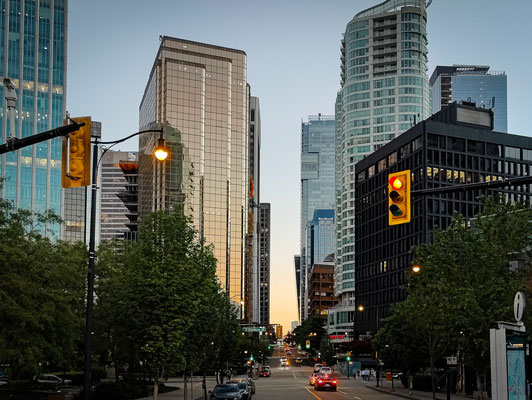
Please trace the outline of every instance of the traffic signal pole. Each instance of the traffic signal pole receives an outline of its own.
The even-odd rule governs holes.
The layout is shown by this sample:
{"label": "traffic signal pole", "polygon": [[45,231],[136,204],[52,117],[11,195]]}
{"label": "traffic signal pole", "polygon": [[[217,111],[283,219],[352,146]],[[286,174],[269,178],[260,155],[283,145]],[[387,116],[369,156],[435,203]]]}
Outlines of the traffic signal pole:
{"label": "traffic signal pole", "polygon": [[474,190],[487,189],[518,185],[532,183],[532,176],[525,176],[523,177],[511,178],[503,180],[499,180],[487,182],[464,184],[456,185],[434,188],[417,190],[411,191],[410,196],[418,196],[439,194]]}
{"label": "traffic signal pole", "polygon": [[83,399],[88,400],[90,392],[91,378],[92,348],[92,319],[93,309],[94,287],[95,242],[96,209],[97,195],[97,187],[98,157],[98,142],[96,138],[93,147],[92,167],[91,204],[90,226],[89,247],[89,261],[87,279],[87,300],[86,315],[85,338],[84,385]]}
{"label": "traffic signal pole", "polygon": [[80,129],[81,127],[85,126],[85,123],[75,123],[63,126],[62,126],[31,136],[20,138],[11,137],[7,139],[6,143],[0,145],[0,155],[8,152],[13,151],[48,140],[53,138],[65,136]]}

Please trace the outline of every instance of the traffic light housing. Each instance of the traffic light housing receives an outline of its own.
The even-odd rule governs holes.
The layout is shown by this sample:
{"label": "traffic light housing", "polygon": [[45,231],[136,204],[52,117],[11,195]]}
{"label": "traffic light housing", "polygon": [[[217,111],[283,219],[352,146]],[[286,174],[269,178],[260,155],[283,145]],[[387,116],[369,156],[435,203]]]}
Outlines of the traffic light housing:
{"label": "traffic light housing", "polygon": [[388,174],[388,187],[389,225],[396,225],[410,222],[411,218],[410,189],[411,191],[411,175],[410,170],[405,170],[396,173]]}
{"label": "traffic light housing", "polygon": [[[62,142],[62,187],[67,188],[87,186],[91,184],[91,117],[72,118],[72,120],[78,123],[84,123],[86,125],[74,132],[70,133],[68,137],[63,137]],[[67,125],[70,120],[64,120],[62,125]]]}
{"label": "traffic light housing", "polygon": [[348,353],[346,359],[348,361],[352,360],[351,359],[351,354],[353,353],[349,352]]}
{"label": "traffic light housing", "polygon": [[310,340],[306,340],[306,349],[310,349]]}

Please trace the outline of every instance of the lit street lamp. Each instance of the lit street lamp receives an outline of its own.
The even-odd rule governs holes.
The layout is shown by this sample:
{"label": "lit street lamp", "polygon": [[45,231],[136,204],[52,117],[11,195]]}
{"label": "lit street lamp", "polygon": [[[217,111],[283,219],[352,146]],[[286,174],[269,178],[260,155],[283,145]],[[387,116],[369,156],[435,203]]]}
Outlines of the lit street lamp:
{"label": "lit street lamp", "polygon": [[[158,141],[158,145],[155,151],[155,156],[158,160],[163,161],[167,158],[168,154],[163,137],[163,129],[150,129],[137,132],[124,138],[115,141],[105,142],[98,142],[97,137],[93,145],[93,165],[91,191],[91,208],[90,225],[89,248],[89,260],[87,280],[87,303],[86,316],[85,339],[84,385],[83,394],[83,399],[88,400],[91,386],[92,343],[92,321],[94,294],[94,275],[95,253],[95,233],[96,217],[97,181],[98,166],[104,155],[110,148],[117,144],[144,133],[160,133],[160,137]],[[111,144],[104,150],[99,158],[99,144]]]}
{"label": "lit street lamp", "polygon": [[417,274],[421,271],[421,266],[416,264],[417,265],[413,265],[411,269],[412,273]]}

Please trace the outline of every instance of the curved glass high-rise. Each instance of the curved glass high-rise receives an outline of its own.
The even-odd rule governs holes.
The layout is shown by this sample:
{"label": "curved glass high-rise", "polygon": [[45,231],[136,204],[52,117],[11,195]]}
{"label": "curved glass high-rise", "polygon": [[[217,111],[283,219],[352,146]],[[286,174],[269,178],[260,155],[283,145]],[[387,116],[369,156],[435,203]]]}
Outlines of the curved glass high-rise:
{"label": "curved glass high-rise", "polygon": [[[3,78],[11,79],[17,89],[16,136],[20,138],[34,135],[61,125],[65,113],[67,34],[67,0],[0,0],[0,97],[3,105]],[[0,192],[0,196],[13,202],[16,207],[40,212],[50,209],[61,215],[61,139],[54,139],[0,156],[0,177],[5,178],[4,187]],[[0,143],[5,143],[10,131],[6,109],[0,108],[0,124],[1,128]],[[59,237],[59,225],[47,227],[53,236]]]}
{"label": "curved glass high-rise", "polygon": [[355,309],[354,284],[354,233],[355,215],[354,211],[355,197],[354,190],[355,182],[354,167],[357,162],[430,115],[430,100],[427,70],[426,4],[424,0],[389,0],[359,13],[348,23],[341,45],[341,88],[336,99],[336,179],[337,253],[335,275],[336,294],[340,297],[340,303],[330,315],[329,325],[339,332],[351,331]]}

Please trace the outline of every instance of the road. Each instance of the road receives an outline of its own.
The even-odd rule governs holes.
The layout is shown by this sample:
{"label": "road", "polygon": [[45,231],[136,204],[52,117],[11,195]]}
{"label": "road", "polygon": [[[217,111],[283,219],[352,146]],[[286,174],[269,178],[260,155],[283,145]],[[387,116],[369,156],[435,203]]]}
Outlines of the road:
{"label": "road", "polygon": [[260,378],[255,380],[256,386],[256,393],[253,397],[253,400],[270,400],[275,399],[300,400],[397,400],[398,397],[380,393],[366,387],[366,385],[375,385],[375,381],[365,383],[360,380],[346,379],[337,373],[335,375],[338,380],[338,387],[336,392],[328,391],[317,391],[309,385],[308,379],[314,370],[309,366],[299,366],[294,363],[295,356],[288,356],[291,362],[289,367],[280,367],[280,358],[274,356],[268,360],[272,370],[272,374],[270,378]]}

